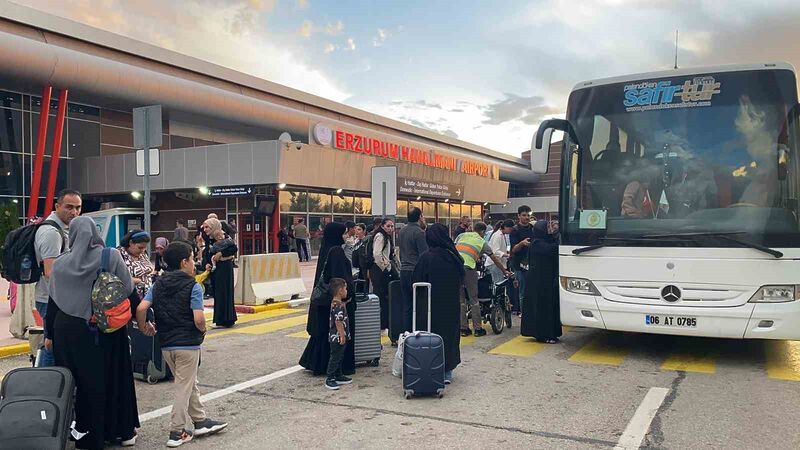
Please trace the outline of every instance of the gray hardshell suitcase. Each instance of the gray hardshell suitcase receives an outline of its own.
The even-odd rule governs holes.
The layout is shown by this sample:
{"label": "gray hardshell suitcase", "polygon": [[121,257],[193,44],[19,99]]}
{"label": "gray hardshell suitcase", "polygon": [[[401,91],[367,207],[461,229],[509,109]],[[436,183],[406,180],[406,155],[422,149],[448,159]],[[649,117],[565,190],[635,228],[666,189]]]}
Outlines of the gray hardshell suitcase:
{"label": "gray hardshell suitcase", "polygon": [[378,366],[382,349],[381,340],[380,317],[380,301],[378,296],[364,292],[365,282],[357,279],[354,283],[355,293],[354,297],[356,302],[354,340],[355,363],[367,363],[373,366]]}
{"label": "gray hardshell suitcase", "polygon": [[73,417],[75,384],[71,372],[63,367],[48,367],[46,368],[21,368],[15,369],[6,374],[0,387],[0,449],[13,449],[17,450],[28,449],[61,449],[65,448]]}
{"label": "gray hardshell suitcase", "polygon": [[[444,348],[442,337],[431,332],[431,283],[413,283],[413,307],[412,326],[414,331],[403,340],[403,359],[402,378],[404,394],[407,400],[416,395],[436,395],[440,398],[444,395],[445,385],[444,379],[445,371]],[[426,288],[428,297],[427,320],[428,324],[427,331],[418,331],[416,326],[417,312],[417,292],[419,288]]]}

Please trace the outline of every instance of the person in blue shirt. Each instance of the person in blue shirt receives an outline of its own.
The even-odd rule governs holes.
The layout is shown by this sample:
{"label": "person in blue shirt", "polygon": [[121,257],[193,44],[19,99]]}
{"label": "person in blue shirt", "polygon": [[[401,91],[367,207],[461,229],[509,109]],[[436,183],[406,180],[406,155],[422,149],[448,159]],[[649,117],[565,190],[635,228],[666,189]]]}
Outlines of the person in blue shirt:
{"label": "person in blue shirt", "polygon": [[[175,393],[171,419],[171,429],[167,447],[177,447],[197,436],[215,433],[227,427],[227,423],[217,421],[207,418],[200,400],[197,377],[201,348],[206,331],[203,301],[203,289],[195,280],[195,267],[193,251],[188,243],[179,241],[169,244],[162,254],[168,270],[159,277],[138,306],[136,316],[140,331],[145,335],[154,336],[157,330],[161,344],[163,357],[174,376]],[[156,324],[147,322],[147,313],[152,305]]]}

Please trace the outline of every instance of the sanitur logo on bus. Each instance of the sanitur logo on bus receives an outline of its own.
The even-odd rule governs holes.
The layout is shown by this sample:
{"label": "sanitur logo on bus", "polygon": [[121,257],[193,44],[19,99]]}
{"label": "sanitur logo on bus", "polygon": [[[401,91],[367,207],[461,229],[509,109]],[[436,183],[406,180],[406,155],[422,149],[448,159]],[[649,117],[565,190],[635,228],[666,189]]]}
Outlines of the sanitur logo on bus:
{"label": "sanitur logo on bus", "polygon": [[627,112],[655,110],[677,108],[698,107],[711,106],[711,100],[714,95],[720,93],[721,83],[716,81],[713,76],[703,76],[684,81],[682,85],[673,85],[670,80],[654,81],[647,81],[624,86],[624,104]]}

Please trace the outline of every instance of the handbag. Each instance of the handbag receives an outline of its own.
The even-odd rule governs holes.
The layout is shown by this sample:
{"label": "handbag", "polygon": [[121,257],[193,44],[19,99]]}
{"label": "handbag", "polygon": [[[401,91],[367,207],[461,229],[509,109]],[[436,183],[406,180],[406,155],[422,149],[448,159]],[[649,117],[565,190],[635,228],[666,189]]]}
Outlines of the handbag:
{"label": "handbag", "polygon": [[327,256],[319,279],[312,291],[310,300],[312,305],[318,305],[327,304],[332,301],[332,296],[330,290],[330,284],[328,279],[326,282],[325,276],[328,260],[330,256],[330,250]]}

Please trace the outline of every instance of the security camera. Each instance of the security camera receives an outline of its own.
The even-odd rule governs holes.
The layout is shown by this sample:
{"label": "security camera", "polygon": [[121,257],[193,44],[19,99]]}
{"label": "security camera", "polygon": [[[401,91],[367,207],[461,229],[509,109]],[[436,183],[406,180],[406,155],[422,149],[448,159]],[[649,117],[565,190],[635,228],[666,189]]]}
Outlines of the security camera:
{"label": "security camera", "polygon": [[293,142],[294,148],[297,150],[301,150],[303,145],[302,142],[298,141],[294,141],[296,142]]}

